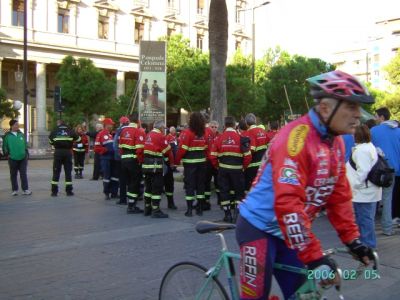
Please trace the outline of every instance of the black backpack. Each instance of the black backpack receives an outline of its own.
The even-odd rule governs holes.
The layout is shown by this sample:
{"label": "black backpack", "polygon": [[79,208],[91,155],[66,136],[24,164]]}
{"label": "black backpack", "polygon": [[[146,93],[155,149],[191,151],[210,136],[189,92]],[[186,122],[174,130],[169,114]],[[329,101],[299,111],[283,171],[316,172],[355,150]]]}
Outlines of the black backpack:
{"label": "black backpack", "polygon": [[[374,184],[380,187],[389,187],[392,185],[394,178],[394,169],[390,167],[387,161],[383,156],[378,153],[378,159],[374,166],[373,166],[368,174],[366,181],[367,188],[368,186],[367,182],[368,180]],[[352,167],[356,170],[356,165],[351,156],[349,162]]]}

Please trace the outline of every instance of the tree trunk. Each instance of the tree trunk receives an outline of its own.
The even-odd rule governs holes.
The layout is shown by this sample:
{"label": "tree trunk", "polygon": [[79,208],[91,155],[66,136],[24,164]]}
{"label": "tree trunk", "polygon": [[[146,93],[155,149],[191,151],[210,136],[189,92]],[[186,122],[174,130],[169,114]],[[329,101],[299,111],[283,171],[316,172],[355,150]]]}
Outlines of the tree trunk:
{"label": "tree trunk", "polygon": [[211,120],[215,120],[219,122],[221,128],[223,125],[224,118],[227,114],[226,82],[226,71],[225,73],[227,56],[228,38],[228,15],[226,3],[226,0],[211,0],[210,4],[209,19],[209,48],[210,52],[211,80],[210,98]]}

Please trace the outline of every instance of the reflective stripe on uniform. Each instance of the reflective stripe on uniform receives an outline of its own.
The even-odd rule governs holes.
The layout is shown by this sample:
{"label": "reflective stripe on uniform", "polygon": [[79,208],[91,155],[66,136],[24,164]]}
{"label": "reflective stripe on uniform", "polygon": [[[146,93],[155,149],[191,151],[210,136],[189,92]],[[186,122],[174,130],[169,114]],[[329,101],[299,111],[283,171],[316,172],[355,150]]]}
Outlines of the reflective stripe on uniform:
{"label": "reflective stripe on uniform", "polygon": [[119,148],[126,149],[131,149],[133,150],[137,148],[137,147],[138,146],[134,145],[121,144],[120,143]]}
{"label": "reflective stripe on uniform", "polygon": [[240,170],[244,167],[241,165],[231,165],[220,163],[219,162],[219,167],[229,169],[236,169]]}
{"label": "reflective stripe on uniform", "polygon": [[248,168],[251,167],[259,167],[261,165],[261,161],[259,162],[250,163],[248,166]]}
{"label": "reflective stripe on uniform", "polygon": [[251,150],[256,151],[264,150],[267,149],[267,145],[263,145],[256,147],[252,146],[251,149]]}
{"label": "reflective stripe on uniform", "polygon": [[193,196],[185,196],[185,200],[190,201],[192,201],[196,198]]}
{"label": "reflective stripe on uniform", "polygon": [[173,193],[169,192],[164,193],[168,196],[173,196]]}
{"label": "reflective stripe on uniform", "polygon": [[224,152],[222,153],[218,153],[218,157],[225,156],[230,156],[239,157],[243,157],[243,154],[242,153],[228,152]]}
{"label": "reflective stripe on uniform", "polygon": [[113,177],[109,178],[113,181],[115,181],[119,182],[119,178],[115,177]]}
{"label": "reflective stripe on uniform", "polygon": [[129,197],[133,198],[137,198],[138,196],[138,194],[128,192],[125,194]]}
{"label": "reflective stripe on uniform", "polygon": [[164,150],[162,150],[163,155],[164,154],[172,148],[168,145]]}
{"label": "reflective stripe on uniform", "polygon": [[210,196],[211,194],[211,192],[206,191],[205,194],[206,196]]}
{"label": "reflective stripe on uniform", "polygon": [[205,162],[206,160],[206,158],[192,159],[187,159],[183,158],[182,161],[182,162],[187,163],[196,163]]}
{"label": "reflective stripe on uniform", "polygon": [[52,140],[57,141],[71,141],[74,139],[71,137],[56,137]]}
{"label": "reflective stripe on uniform", "polygon": [[150,150],[144,150],[144,154],[153,155],[153,156],[157,156],[161,157],[162,155],[163,154],[159,152],[155,152]]}
{"label": "reflective stripe on uniform", "polygon": [[160,169],[164,167],[161,165],[153,165],[155,164],[151,165],[144,165],[143,163],[142,168],[146,169],[150,169],[155,168]]}
{"label": "reflective stripe on uniform", "polygon": [[144,194],[144,198],[145,197],[151,198],[152,196],[152,194],[150,193],[145,192]]}
{"label": "reflective stripe on uniform", "polygon": [[65,185],[72,185],[72,182],[65,182]]}
{"label": "reflective stripe on uniform", "polygon": [[123,154],[122,156],[121,154],[121,159],[132,158],[134,158],[138,157],[134,154]]}
{"label": "reflective stripe on uniform", "polygon": [[226,200],[228,201],[222,201],[219,203],[223,206],[229,205],[230,204],[230,200]]}
{"label": "reflective stripe on uniform", "polygon": [[152,195],[151,199],[152,197],[152,201],[153,199],[156,200],[161,200],[161,195]]}
{"label": "reflective stripe on uniform", "polygon": [[54,185],[58,185],[58,181],[51,181],[51,184]]}
{"label": "reflective stripe on uniform", "polygon": [[196,198],[199,199],[205,199],[205,195],[196,195]]}
{"label": "reflective stripe on uniform", "polygon": [[109,183],[110,181],[111,180],[105,179],[103,179],[103,183]]}

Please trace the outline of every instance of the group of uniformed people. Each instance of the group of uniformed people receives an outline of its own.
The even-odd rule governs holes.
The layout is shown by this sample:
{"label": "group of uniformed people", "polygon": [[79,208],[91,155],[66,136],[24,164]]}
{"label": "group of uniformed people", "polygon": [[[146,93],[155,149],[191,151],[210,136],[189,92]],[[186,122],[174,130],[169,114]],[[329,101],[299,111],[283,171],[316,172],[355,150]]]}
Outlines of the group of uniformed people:
{"label": "group of uniformed people", "polygon": [[[202,215],[203,211],[210,210],[211,182],[213,178],[219,204],[224,212],[224,222],[235,222],[237,215],[237,206],[251,186],[268,145],[278,130],[277,123],[272,123],[269,132],[256,124],[255,114],[247,114],[238,127],[234,117],[226,117],[223,131],[219,133],[219,124],[215,121],[208,122],[206,114],[195,112],[190,117],[188,127],[182,131],[178,138],[174,127],[170,127],[169,134],[165,134],[166,126],[164,121],[157,121],[152,124],[152,130],[146,133],[145,129],[140,126],[138,115],[134,113],[128,117],[122,116],[119,121],[120,125],[114,132],[114,121],[108,117],[103,120],[104,129],[97,133],[94,145],[94,152],[100,156],[100,162],[103,175],[103,191],[106,200],[119,197],[117,204],[127,204],[127,214],[142,214],[156,218],[167,218],[168,214],[161,211],[160,204],[163,192],[167,196],[168,209],[177,209],[173,198],[174,186],[173,172],[177,171],[175,166],[183,164],[185,197],[187,208],[185,215],[191,218],[194,210],[197,215]],[[55,148],[52,184],[52,196],[57,196],[59,175],[63,164],[65,172],[67,195],[72,196],[72,152],[75,158],[75,178],[82,178],[83,162],[82,155],[87,151],[88,143],[87,138],[82,128],[78,126],[75,131],[69,128],[60,120],[57,127],[50,135],[50,143]],[[144,210],[138,207],[138,202],[142,197],[144,201]],[[144,178],[144,190],[142,183]]]}

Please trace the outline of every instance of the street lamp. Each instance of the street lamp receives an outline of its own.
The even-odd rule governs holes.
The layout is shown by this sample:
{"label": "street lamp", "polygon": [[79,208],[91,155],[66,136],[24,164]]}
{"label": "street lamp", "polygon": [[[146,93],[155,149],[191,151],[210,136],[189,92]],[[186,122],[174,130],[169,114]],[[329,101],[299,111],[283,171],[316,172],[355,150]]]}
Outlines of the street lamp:
{"label": "street lamp", "polygon": [[27,124],[28,122],[27,109],[28,96],[27,83],[27,74],[28,74],[27,70],[28,66],[27,61],[27,9],[28,7],[27,0],[25,0],[24,3],[24,34],[23,39],[24,37],[23,44],[23,101],[24,123],[24,133],[26,141],[27,143],[28,141]]}
{"label": "street lamp", "polygon": [[252,82],[254,85],[255,81],[255,11],[256,9],[266,5],[270,4],[270,1],[265,1],[265,2],[250,8],[241,9],[240,11],[246,11],[251,9],[252,11]]}

